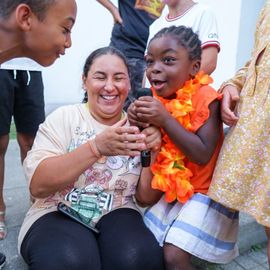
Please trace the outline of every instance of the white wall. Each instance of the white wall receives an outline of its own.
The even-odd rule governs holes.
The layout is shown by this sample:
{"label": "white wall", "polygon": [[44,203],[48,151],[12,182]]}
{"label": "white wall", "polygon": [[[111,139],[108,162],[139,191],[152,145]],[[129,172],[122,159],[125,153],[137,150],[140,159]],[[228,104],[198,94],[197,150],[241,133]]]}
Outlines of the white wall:
{"label": "white wall", "polygon": [[[94,0],[77,0],[78,9],[77,20],[74,28],[72,32],[72,48],[68,49],[65,56],[57,61],[53,66],[45,69],[43,73],[45,89],[45,98],[46,104],[57,103],[72,103],[80,101],[83,95],[81,88],[81,75],[84,61],[91,51],[101,46],[105,46],[109,44],[111,30],[113,21],[110,13],[98,3]],[[225,80],[231,77],[239,66],[248,59],[253,41],[253,35],[256,18],[264,0],[197,0],[206,3],[211,6],[216,14],[219,30],[221,46],[221,50],[219,54],[218,66],[213,75],[215,81],[214,85],[216,88]]]}
{"label": "white wall", "polygon": [[90,53],[90,52],[99,47],[108,45],[110,41],[110,35],[113,22],[112,17],[108,11],[97,2],[93,0],[77,0],[78,11],[75,25],[72,31],[72,47],[66,50],[66,55],[59,59],[50,67],[44,69],[43,74],[45,93],[45,99],[46,103],[73,103],[81,100],[83,96],[83,93],[81,89],[81,75],[85,59]]}
{"label": "white wall", "polygon": [[240,30],[238,34],[238,39],[239,39],[237,51],[238,52],[237,56],[236,67],[237,69],[241,67],[249,60],[251,51],[252,51],[254,40],[254,34],[256,26],[256,22],[260,11],[265,1],[265,0],[246,0],[242,1],[241,9],[240,22]]}

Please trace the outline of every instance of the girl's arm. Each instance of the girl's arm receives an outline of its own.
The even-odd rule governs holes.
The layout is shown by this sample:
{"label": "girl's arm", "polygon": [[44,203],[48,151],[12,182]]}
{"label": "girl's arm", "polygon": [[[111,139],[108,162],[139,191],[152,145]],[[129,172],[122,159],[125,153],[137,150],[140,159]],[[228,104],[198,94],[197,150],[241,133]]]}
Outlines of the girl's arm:
{"label": "girl's arm", "polygon": [[211,158],[217,145],[220,134],[222,128],[220,116],[220,104],[218,100],[214,100],[209,106],[210,114],[209,118],[205,123],[195,134],[188,131],[179,124],[176,119],[171,116],[164,122],[163,129],[174,143],[185,155],[190,161],[200,165],[206,164]]}
{"label": "girl's arm", "polygon": [[[154,189],[151,186],[153,175],[151,171],[150,167],[146,168],[143,168],[141,174],[140,179],[138,183],[137,188],[135,195],[135,197],[138,203],[141,207],[145,207],[151,205],[155,203],[159,200],[163,193],[162,191]],[[151,160],[151,164],[155,160],[155,156],[158,154],[157,152],[153,153],[152,151]]]}
{"label": "girl's arm", "polygon": [[[153,176],[150,167],[146,167],[148,168],[143,168],[141,174],[140,179],[138,183],[136,192],[135,197],[137,201],[140,206],[145,207],[153,204],[157,202],[160,198],[162,194],[162,192],[161,191],[152,189],[151,184]],[[147,149],[151,149],[151,164],[153,164],[158,153],[160,148],[161,142],[161,134],[159,129],[155,127],[152,126],[147,128],[143,131],[146,135],[146,139]]]}
{"label": "girl's arm", "polygon": [[199,164],[206,164],[210,159],[216,147],[222,126],[220,116],[220,104],[218,100],[214,100],[209,106],[209,112],[210,114],[208,119],[205,123],[195,134],[186,130],[165,108],[158,100],[150,97],[143,97],[134,102],[136,113],[140,120],[162,128],[173,142],[185,155],[192,162]]}

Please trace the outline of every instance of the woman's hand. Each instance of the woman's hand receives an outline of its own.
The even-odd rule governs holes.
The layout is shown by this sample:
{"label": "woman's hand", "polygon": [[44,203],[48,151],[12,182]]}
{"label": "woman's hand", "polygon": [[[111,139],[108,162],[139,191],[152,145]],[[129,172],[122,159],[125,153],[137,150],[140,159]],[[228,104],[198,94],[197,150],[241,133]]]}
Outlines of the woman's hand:
{"label": "woman's hand", "polygon": [[238,120],[238,118],[235,114],[234,112],[236,105],[239,100],[239,93],[236,87],[232,85],[228,85],[223,88],[223,97],[221,105],[221,111],[222,121],[229,126],[235,125]]}
{"label": "woman's hand", "polygon": [[160,129],[154,126],[150,126],[141,131],[146,136],[145,141],[147,149],[149,149],[152,151],[159,151],[159,150],[161,146],[161,134]]}
{"label": "woman's hand", "polygon": [[139,155],[141,151],[146,149],[145,134],[140,133],[139,128],[135,126],[124,126],[126,119],[124,119],[112,126],[107,128],[105,131],[97,135],[95,139],[97,147],[101,155],[105,156],[124,155],[136,156]]}

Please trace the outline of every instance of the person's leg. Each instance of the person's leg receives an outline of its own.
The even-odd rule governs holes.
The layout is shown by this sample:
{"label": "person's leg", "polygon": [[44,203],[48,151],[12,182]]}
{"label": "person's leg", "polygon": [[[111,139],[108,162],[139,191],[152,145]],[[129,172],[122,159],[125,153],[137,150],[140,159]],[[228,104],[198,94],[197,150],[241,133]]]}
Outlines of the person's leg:
{"label": "person's leg", "polygon": [[[9,134],[0,136],[0,211],[3,212],[5,211],[5,205],[3,197],[3,193],[4,175],[5,159],[5,155],[7,150],[9,139]],[[3,221],[1,215],[0,216],[0,221]]]}
{"label": "person's leg", "polygon": [[134,58],[130,58],[129,57],[128,62],[130,73],[131,88],[129,92],[128,96],[125,102],[124,109],[126,112],[129,106],[136,97],[136,93],[138,89],[142,87],[143,78],[146,66],[144,59]]}
{"label": "person's leg", "polygon": [[7,231],[5,223],[5,205],[3,195],[4,176],[5,160],[5,155],[7,150],[9,139],[9,135],[2,135],[4,136],[0,136],[0,240],[5,238]]}
{"label": "person's leg", "polygon": [[1,270],[4,266],[6,262],[6,256],[2,253],[0,251],[0,268]]}
{"label": "person's leg", "polygon": [[267,251],[268,259],[269,269],[270,267],[270,228],[269,227],[265,227],[266,234],[268,239]]}
{"label": "person's leg", "polygon": [[35,137],[35,135],[28,134],[17,132],[17,140],[20,148],[20,152],[21,162],[22,163],[26,156],[28,151],[30,150],[33,144]]}
{"label": "person's leg", "polygon": [[31,148],[33,144],[35,137],[37,131],[40,123],[42,123],[45,119],[44,104],[44,100],[42,75],[40,71],[17,71],[16,82],[16,86],[14,106],[14,119],[17,131],[17,140],[20,147],[21,160],[22,162]]}
{"label": "person's leg", "polygon": [[23,240],[21,248],[21,253],[30,270],[65,270],[69,269],[76,270],[86,269],[97,270],[101,269],[99,250],[96,238],[93,232],[77,222],[65,216],[58,212],[53,212],[43,216],[32,225]]}
{"label": "person's leg", "polygon": [[140,269],[155,270],[160,270],[164,269],[163,254],[162,248],[158,244],[154,236],[146,227],[141,216],[137,211],[126,208],[115,210],[101,218],[96,227],[101,231],[98,239],[100,250],[102,265],[102,270],[136,270]]}
{"label": "person's leg", "polygon": [[168,270],[194,270],[197,269],[193,267],[190,262],[191,255],[187,252],[171,244],[165,243],[163,248],[164,252],[164,257],[166,268]]}
{"label": "person's leg", "polygon": [[3,191],[5,168],[5,156],[7,149],[9,141],[9,135],[11,120],[13,112],[14,87],[13,70],[6,70],[0,69],[0,240],[5,238],[6,234],[5,217],[5,205],[3,195]]}

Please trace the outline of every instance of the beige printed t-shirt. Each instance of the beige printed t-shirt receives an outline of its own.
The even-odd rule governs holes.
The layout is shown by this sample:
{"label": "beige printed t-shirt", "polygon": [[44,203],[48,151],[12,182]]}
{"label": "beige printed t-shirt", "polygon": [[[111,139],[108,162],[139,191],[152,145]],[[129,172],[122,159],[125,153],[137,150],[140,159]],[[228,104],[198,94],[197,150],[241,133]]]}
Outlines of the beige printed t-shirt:
{"label": "beige printed t-shirt", "polygon": [[[112,156],[110,157],[103,157],[87,169],[84,173],[74,180],[74,185],[69,186],[62,190],[43,199],[37,199],[27,213],[19,234],[19,239],[18,244],[19,248],[26,233],[34,222],[42,216],[53,211],[57,211],[57,206],[58,202],[63,201],[79,211],[85,211],[85,205],[92,204],[94,199],[95,207],[91,213],[94,222],[96,222],[105,214],[115,209],[123,207],[137,209],[133,200],[141,169],[140,161],[139,157],[119,156]],[[92,117],[85,104],[78,104],[76,105],[71,105],[60,108],[47,117],[46,121],[41,125],[38,132],[32,149],[28,154],[24,162],[24,168],[26,176],[30,183],[35,170],[44,159],[64,154],[75,149],[80,145],[95,137],[99,133],[105,130],[108,127],[99,123]]]}

